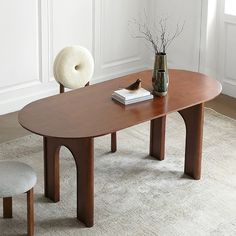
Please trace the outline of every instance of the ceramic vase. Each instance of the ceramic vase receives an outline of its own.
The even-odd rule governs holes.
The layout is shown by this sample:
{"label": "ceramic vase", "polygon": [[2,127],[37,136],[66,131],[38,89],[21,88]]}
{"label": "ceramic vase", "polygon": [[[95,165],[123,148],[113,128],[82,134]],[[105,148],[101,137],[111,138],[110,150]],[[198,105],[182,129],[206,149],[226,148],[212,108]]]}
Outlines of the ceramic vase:
{"label": "ceramic vase", "polygon": [[169,79],[167,65],[167,55],[164,53],[160,53],[155,55],[155,60],[153,73],[152,80],[153,90],[153,94],[157,96],[165,96],[167,93],[168,89]]}

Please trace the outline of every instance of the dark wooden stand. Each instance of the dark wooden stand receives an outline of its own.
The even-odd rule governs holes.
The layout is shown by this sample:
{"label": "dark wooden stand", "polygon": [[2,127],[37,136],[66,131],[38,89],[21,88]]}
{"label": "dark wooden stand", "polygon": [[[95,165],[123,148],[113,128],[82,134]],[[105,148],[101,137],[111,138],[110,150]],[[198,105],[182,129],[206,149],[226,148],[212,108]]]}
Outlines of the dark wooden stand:
{"label": "dark wooden stand", "polygon": [[[194,106],[180,111],[179,112],[183,119],[185,123],[186,129],[186,136],[185,159],[185,166],[184,173],[190,176],[194,179],[199,180],[201,176],[201,170],[202,148],[203,129],[204,113],[204,104],[203,103]],[[164,160],[165,150],[165,136],[166,116],[165,116],[151,121],[150,138],[150,155],[156,158],[161,161]]]}
{"label": "dark wooden stand", "polygon": [[[52,138],[44,137],[44,153],[45,175],[45,196],[54,202],[58,202],[60,199],[59,163],[59,152],[61,146],[66,146],[71,152],[75,160],[77,172],[77,218],[81,221],[88,227],[92,227],[94,222],[93,220],[94,206],[94,155],[93,138],[75,139]],[[195,179],[200,179],[201,173],[202,134],[203,126],[204,108],[203,104],[202,104],[179,111],[185,122],[186,126],[186,143],[185,166],[184,173]],[[166,116],[151,121],[150,142],[150,155],[160,160],[164,160],[165,150],[165,132]]]}
{"label": "dark wooden stand", "polygon": [[[57,203],[60,199],[59,162],[59,151],[61,146],[66,146],[71,152],[75,160],[77,171],[77,218],[89,227],[93,226],[94,200],[94,151],[93,142],[95,137],[111,134],[111,151],[116,152],[116,132],[123,129],[151,120],[150,139],[150,155],[159,160],[164,160],[165,156],[165,138],[166,116],[173,112],[179,112],[185,122],[186,130],[185,164],[184,173],[195,179],[200,179],[201,175],[202,144],[203,132],[204,108],[204,102],[211,100],[221,93],[221,84],[205,75],[199,73],[181,70],[169,70],[170,83],[167,97],[156,97],[152,100],[126,106],[115,102],[111,99],[111,93],[121,87],[126,87],[138,78],[142,78],[142,84],[144,88],[150,91],[152,90],[152,71],[145,71],[125,76],[120,78],[89,86],[78,91],[75,90],[63,96],[59,95],[43,99],[32,103],[23,108],[19,113],[19,122],[25,128],[44,137],[45,192],[45,196]],[[60,85],[60,92],[64,93],[64,87]],[[10,211],[5,211],[6,216],[10,216]]]}
{"label": "dark wooden stand", "polygon": [[94,142],[93,138],[76,139],[72,139],[50,138],[44,137],[44,147],[45,187],[45,196],[50,199],[54,202],[58,202],[60,199],[60,193],[59,170],[59,152],[61,146],[66,146],[71,152],[74,158],[76,164],[77,174],[77,218],[82,222],[88,227],[93,226],[94,197],[94,147],[93,149]]}

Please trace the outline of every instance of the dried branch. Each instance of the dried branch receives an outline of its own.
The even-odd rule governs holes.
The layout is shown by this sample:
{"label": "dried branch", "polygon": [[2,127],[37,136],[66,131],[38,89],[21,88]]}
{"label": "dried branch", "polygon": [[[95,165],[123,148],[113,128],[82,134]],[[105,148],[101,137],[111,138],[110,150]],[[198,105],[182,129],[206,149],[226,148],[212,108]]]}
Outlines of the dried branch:
{"label": "dried branch", "polygon": [[152,48],[153,48],[155,53],[158,53],[158,48],[154,38],[153,39],[153,35],[148,25],[144,23],[139,23],[136,19],[132,19],[134,20],[130,23],[133,23],[138,29],[139,34],[137,35],[132,35],[134,39],[135,38],[140,39],[144,39],[151,44]]}
{"label": "dried branch", "polygon": [[176,32],[175,33],[168,43],[166,48],[168,48],[174,39],[178,37],[183,31],[185,23],[185,21],[180,28],[178,23],[176,29]]}
{"label": "dried branch", "polygon": [[162,17],[159,21],[157,25],[155,21],[152,25],[148,24],[148,18],[146,13],[144,10],[144,14],[145,20],[143,21],[138,21],[137,19],[133,19],[132,21],[128,22],[133,25],[137,28],[136,33],[138,30],[138,35],[137,33],[132,35],[133,38],[146,40],[151,46],[155,54],[162,53],[166,53],[166,51],[174,40],[181,34],[184,28],[185,22],[180,26],[178,22],[175,32],[171,34],[168,29],[167,23],[168,21],[168,17]]}

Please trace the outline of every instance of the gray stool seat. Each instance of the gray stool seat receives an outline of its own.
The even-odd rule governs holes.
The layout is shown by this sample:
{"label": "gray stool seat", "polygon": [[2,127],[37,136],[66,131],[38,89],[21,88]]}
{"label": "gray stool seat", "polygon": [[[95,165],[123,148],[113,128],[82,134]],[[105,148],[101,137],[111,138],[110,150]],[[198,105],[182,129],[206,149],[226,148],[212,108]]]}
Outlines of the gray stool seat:
{"label": "gray stool seat", "polygon": [[25,193],[34,187],[36,183],[37,179],[36,174],[32,168],[26,164],[20,162],[14,161],[0,161],[0,198],[10,197],[24,193]]}

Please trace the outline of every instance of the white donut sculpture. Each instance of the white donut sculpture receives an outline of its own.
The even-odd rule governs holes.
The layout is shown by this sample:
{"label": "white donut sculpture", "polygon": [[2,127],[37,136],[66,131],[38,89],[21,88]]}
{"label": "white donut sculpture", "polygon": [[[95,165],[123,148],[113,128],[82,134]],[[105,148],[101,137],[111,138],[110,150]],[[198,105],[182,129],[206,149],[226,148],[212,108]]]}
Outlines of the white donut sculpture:
{"label": "white donut sculpture", "polygon": [[53,68],[54,74],[54,76],[57,82],[61,84],[65,87],[71,89],[76,89],[82,87],[84,87],[89,81],[92,78],[94,70],[94,62],[93,58],[91,54],[86,48],[79,46],[70,46],[72,47],[67,47],[61,50],[57,56],[54,62]]}

